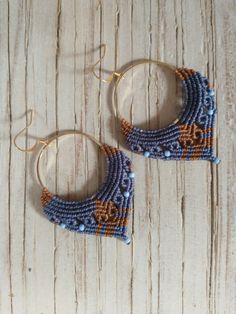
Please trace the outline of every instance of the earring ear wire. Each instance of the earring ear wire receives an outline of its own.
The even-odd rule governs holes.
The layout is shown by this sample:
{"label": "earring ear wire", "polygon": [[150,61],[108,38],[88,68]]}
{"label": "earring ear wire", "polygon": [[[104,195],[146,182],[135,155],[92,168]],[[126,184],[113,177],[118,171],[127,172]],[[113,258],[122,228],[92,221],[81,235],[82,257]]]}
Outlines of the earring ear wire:
{"label": "earring ear wire", "polygon": [[31,152],[35,150],[36,146],[40,143],[44,143],[44,141],[42,140],[37,140],[35,144],[32,147],[28,148],[21,148],[17,143],[17,138],[23,133],[32,125],[33,119],[33,115],[34,113],[32,109],[29,109],[26,113],[27,118],[27,122],[25,127],[16,134],[13,140],[14,146],[19,150],[23,152]]}
{"label": "earring ear wire", "polygon": [[105,83],[111,83],[111,82],[115,76],[118,77],[122,76],[120,75],[122,74],[114,71],[113,71],[110,76],[106,79],[102,79],[101,76],[97,75],[96,71],[95,69],[98,64],[101,63],[101,62],[104,58],[106,54],[106,44],[101,44],[100,46],[101,56],[97,62],[92,66],[92,72],[95,77],[99,80]]}

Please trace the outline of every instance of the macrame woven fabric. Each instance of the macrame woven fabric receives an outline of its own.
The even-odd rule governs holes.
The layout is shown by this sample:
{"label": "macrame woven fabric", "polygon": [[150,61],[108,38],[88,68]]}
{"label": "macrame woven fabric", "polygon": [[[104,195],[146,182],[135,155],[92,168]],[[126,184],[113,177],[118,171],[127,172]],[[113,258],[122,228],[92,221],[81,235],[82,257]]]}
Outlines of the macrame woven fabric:
{"label": "macrame woven fabric", "polygon": [[127,227],[128,219],[131,209],[133,196],[134,182],[134,174],[131,170],[131,161],[123,152],[115,148],[102,144],[101,149],[106,157],[107,171],[105,181],[96,194],[90,198],[80,201],[66,201],[51,193],[44,187],[41,198],[43,207],[43,211],[51,222],[55,223],[68,230],[80,233],[106,236],[115,237],[127,241]]}
{"label": "macrame woven fabric", "polygon": [[174,122],[167,127],[155,130],[144,130],[134,126],[123,118],[121,121],[121,127],[126,139],[126,142],[131,151],[142,154],[146,157],[168,160],[200,160],[198,159],[209,160],[218,163],[219,159],[213,155],[213,134],[216,110],[214,94],[214,90],[210,88],[208,79],[192,69],[181,68],[176,70],[177,77],[181,79],[184,91],[184,102],[183,110],[177,122]]}

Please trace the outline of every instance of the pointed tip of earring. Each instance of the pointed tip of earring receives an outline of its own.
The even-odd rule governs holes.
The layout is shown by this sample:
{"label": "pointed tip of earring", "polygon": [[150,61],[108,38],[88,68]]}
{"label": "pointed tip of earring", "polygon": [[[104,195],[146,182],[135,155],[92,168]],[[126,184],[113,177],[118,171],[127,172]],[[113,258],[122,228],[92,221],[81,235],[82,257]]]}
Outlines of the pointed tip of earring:
{"label": "pointed tip of earring", "polygon": [[221,163],[221,159],[217,157],[214,157],[213,161],[212,159],[213,164],[216,164],[217,165]]}
{"label": "pointed tip of earring", "polygon": [[125,244],[129,245],[131,242],[131,238],[129,236],[125,236],[127,237],[124,239]]}

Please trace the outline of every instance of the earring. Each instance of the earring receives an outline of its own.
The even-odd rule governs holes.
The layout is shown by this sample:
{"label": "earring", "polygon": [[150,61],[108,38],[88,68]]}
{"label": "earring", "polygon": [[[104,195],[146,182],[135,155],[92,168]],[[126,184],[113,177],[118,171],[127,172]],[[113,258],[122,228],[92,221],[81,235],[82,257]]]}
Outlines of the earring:
{"label": "earring", "polygon": [[[170,160],[209,160],[216,164],[220,164],[220,159],[214,156],[213,144],[213,139],[216,109],[214,90],[210,87],[208,79],[192,69],[178,68],[164,62],[144,59],[140,61],[135,62],[124,70],[120,72],[114,72],[108,79],[102,81],[110,83],[113,78],[112,95],[112,106],[115,114],[120,119],[121,125],[121,129],[124,135],[127,145],[131,151],[141,154],[145,157],[157,159]],[[127,72],[140,64],[156,64],[166,67],[174,72],[177,78],[181,80],[184,92],[183,110],[177,119],[167,127],[154,130],[145,130],[135,126],[122,117],[118,102],[117,91],[121,79],[124,79]],[[105,57],[105,49],[102,56],[95,66]],[[93,74],[99,79],[101,78],[95,72],[93,67]]]}
{"label": "earring", "polygon": [[[37,140],[35,144],[30,148],[24,149],[17,145],[17,139],[32,123],[32,109],[29,112],[29,121],[24,129],[17,134],[14,139],[14,144],[21,152],[33,152],[36,148],[38,152],[36,163],[36,176],[42,189],[42,193],[41,200],[44,213],[49,220],[64,229],[80,233],[97,235],[114,237],[123,240],[126,244],[130,244],[130,239],[127,234],[127,230],[128,218],[130,213],[132,204],[134,187],[134,179],[135,175],[132,171],[132,165],[130,159],[119,149],[101,143],[92,136],[83,132],[72,130],[62,131],[46,138]],[[40,162],[45,152],[51,144],[60,138],[71,135],[78,135],[85,136],[96,144],[100,149],[106,159],[106,167],[107,173],[105,181],[94,195],[83,200],[77,201],[67,201],[50,192],[43,182],[40,170]]]}

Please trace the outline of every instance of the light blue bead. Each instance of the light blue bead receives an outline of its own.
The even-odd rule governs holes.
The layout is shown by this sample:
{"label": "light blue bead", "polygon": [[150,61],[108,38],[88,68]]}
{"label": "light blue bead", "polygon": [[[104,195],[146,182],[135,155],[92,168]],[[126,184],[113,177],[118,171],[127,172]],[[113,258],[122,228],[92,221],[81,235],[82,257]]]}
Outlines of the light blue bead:
{"label": "light blue bead", "polygon": [[131,242],[131,239],[127,236],[124,241],[128,246]]}
{"label": "light blue bead", "polygon": [[144,157],[149,157],[150,156],[150,152],[149,151],[145,151],[144,153]]}
{"label": "light blue bead", "polygon": [[210,96],[214,96],[215,94],[214,90],[210,89],[212,90],[209,90],[209,94]]}
{"label": "light blue bead", "polygon": [[133,172],[129,172],[128,177],[130,178],[134,178],[135,177],[135,173]]}
{"label": "light blue bead", "polygon": [[60,226],[63,230],[64,229],[66,228],[66,224],[64,223],[60,223],[59,227]]}
{"label": "light blue bead", "polygon": [[131,194],[127,191],[126,190],[123,194],[125,198],[128,198],[130,195]]}
{"label": "light blue bead", "polygon": [[84,224],[80,224],[79,227],[79,229],[81,232],[85,230],[85,225]]}
{"label": "light blue bead", "polygon": [[209,109],[207,112],[208,115],[213,115],[214,114],[214,110],[213,109]]}
{"label": "light blue bead", "polygon": [[221,161],[218,157],[215,157],[215,159],[213,161],[214,164],[218,165]]}
{"label": "light blue bead", "polygon": [[164,153],[165,157],[170,157],[171,153],[169,150],[166,150]]}

